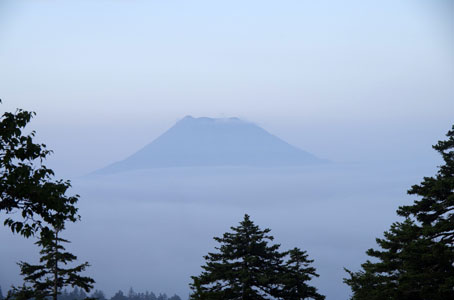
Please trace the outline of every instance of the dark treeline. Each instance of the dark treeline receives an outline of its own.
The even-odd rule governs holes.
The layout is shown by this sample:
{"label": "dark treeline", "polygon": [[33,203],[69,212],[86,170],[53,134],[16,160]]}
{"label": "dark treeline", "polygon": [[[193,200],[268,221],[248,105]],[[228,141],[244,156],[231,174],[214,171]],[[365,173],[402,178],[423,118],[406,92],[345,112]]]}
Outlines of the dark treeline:
{"label": "dark treeline", "polygon": [[[152,292],[147,291],[142,293],[140,292],[135,292],[131,287],[127,294],[120,290],[114,294],[115,295],[109,298],[105,296],[104,292],[100,290],[95,290],[93,293],[87,294],[83,289],[75,287],[72,291],[65,290],[58,296],[58,300],[83,300],[91,298],[101,300],[181,300],[181,298],[176,294],[170,297],[165,293],[159,293],[158,295]],[[2,290],[0,286],[0,300],[4,300],[5,298],[2,293]]]}
{"label": "dark treeline", "polygon": [[[127,294],[120,290],[114,294],[111,298],[106,298],[105,294],[100,290],[95,290],[89,297],[94,298],[101,300],[155,300],[181,300],[180,296],[174,295],[169,297],[164,293],[159,293],[157,296],[155,293],[147,291],[145,292],[135,292],[131,287]],[[88,295],[80,288],[76,288],[71,292],[67,292],[66,290],[57,298],[60,300],[81,300],[86,299]]]}

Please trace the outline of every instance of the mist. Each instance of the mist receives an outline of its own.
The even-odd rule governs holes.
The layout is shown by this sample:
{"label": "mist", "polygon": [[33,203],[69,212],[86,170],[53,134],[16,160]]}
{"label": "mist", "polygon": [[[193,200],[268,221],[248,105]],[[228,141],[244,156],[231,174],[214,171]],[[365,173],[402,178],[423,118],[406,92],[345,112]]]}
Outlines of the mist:
{"label": "mist", "polygon": [[[283,251],[297,246],[308,251],[321,277],[312,281],[329,299],[347,299],[350,289],[341,281],[346,275],[344,267],[354,270],[366,259],[365,250],[375,246],[375,237],[380,237],[392,222],[399,220],[395,212],[399,205],[408,204],[414,199],[405,194],[409,187],[435,171],[435,165],[420,163],[411,165],[353,164],[337,164],[291,168],[251,168],[239,167],[195,168],[168,168],[127,172],[113,175],[91,175],[73,181],[74,191],[81,195],[80,210],[82,221],[68,226],[65,236],[72,241],[70,249],[77,253],[80,259],[89,261],[92,265],[88,273],[97,279],[96,288],[101,289],[111,296],[119,289],[149,290],[171,294],[176,293],[184,298],[189,294],[190,277],[200,274],[204,255],[215,250],[216,243],[212,238],[221,235],[239,222],[246,212],[260,227],[272,229],[272,234]],[[31,244],[3,229],[1,233],[3,244],[1,248],[3,285],[20,282],[14,262],[25,258],[36,259],[36,249],[30,248],[18,250],[22,245]]]}
{"label": "mist", "polygon": [[[318,1],[206,1],[110,1],[106,0],[22,1],[5,0],[0,2],[0,93],[2,114],[20,108],[38,113],[27,128],[27,132],[36,131],[36,142],[45,143],[53,152],[45,164],[56,172],[56,178],[71,179],[71,193],[79,194],[80,222],[68,225],[63,235],[72,242],[67,248],[92,265],[86,273],[96,280],[95,288],[103,290],[109,298],[119,289],[150,290],[188,298],[190,277],[200,274],[204,256],[216,246],[213,237],[220,236],[238,223],[246,212],[262,228],[269,228],[282,250],[298,247],[307,251],[320,276],[312,282],[328,300],[347,300],[350,290],[342,281],[345,268],[356,271],[367,258],[365,253],[392,223],[400,219],[395,212],[398,207],[416,200],[405,193],[412,185],[435,173],[440,157],[431,147],[451,128],[454,118],[454,3],[448,0]],[[190,142],[172,144],[153,158],[155,162],[142,169],[123,169],[116,173],[95,173],[115,163],[124,161],[160,137],[187,114],[197,118],[238,118],[260,128],[296,149],[328,163],[291,166],[247,165],[248,158],[241,155],[243,165],[216,166],[233,147],[222,139],[223,149],[211,149],[211,166],[177,165],[174,158],[188,157],[186,150],[205,154],[188,132],[180,135]],[[0,285],[4,292],[13,284],[22,284],[16,261],[38,261],[38,251],[33,238],[24,239],[3,226],[0,230]],[[249,153],[253,157],[266,143],[258,145],[247,136],[242,139],[258,147]],[[176,149],[180,156],[165,155]]]}

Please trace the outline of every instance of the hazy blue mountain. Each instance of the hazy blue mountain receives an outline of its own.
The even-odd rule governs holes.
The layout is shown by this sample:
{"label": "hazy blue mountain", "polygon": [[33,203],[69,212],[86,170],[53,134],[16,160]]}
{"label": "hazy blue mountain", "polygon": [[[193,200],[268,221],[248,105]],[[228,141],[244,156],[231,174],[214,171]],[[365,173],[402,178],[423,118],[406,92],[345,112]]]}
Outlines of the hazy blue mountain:
{"label": "hazy blue mountain", "polygon": [[186,116],[163,134],[140,150],[122,161],[114,163],[98,171],[97,173],[110,173],[141,169],[175,167],[220,166],[257,166],[261,167],[272,166],[298,166],[325,162],[311,154],[291,145],[256,125],[236,118],[225,118],[219,119],[203,117],[197,118]]}

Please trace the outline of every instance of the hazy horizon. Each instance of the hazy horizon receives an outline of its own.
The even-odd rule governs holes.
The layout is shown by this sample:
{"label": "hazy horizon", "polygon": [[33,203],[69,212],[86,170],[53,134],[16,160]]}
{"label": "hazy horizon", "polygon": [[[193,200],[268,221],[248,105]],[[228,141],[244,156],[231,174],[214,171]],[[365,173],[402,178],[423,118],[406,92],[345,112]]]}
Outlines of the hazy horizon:
{"label": "hazy horizon", "polygon": [[335,161],[392,160],[421,160],[434,158],[430,146],[450,128],[454,109],[454,44],[453,3],[447,0],[361,1],[286,1],[277,3],[270,1],[231,1],[214,3],[210,1],[174,2],[146,1],[5,1],[0,4],[0,90],[3,101],[2,110],[27,109],[38,113],[31,126],[37,131],[39,138],[55,151],[51,163],[64,176],[79,176],[126,157],[150,142],[187,114],[197,117],[237,117],[254,122],[293,145],[324,158]]}
{"label": "hazy horizon", "polygon": [[[375,239],[395,221],[397,207],[414,199],[406,195],[406,189],[434,173],[441,157],[431,148],[454,124],[454,0],[315,1],[238,1],[61,0],[2,0],[0,4],[0,107],[1,113],[19,108],[37,113],[26,130],[36,130],[36,141],[55,151],[44,164],[55,170],[57,178],[73,180],[73,192],[80,194],[82,221],[69,227],[67,233],[79,258],[92,264],[88,272],[111,297],[114,288],[161,291],[187,297],[189,276],[199,273],[203,255],[214,248],[212,237],[221,235],[248,213],[259,226],[270,227],[278,242],[287,248],[297,246],[307,250],[321,276],[315,283],[328,300],[347,299],[349,288],[342,282],[343,266],[357,270],[368,248],[375,247]],[[288,144],[334,163],[328,166],[308,166],[269,168],[229,167],[149,169],[99,177],[86,175],[130,156],[154,141],[188,114],[194,117],[226,118],[234,117],[254,124]],[[0,285],[5,291],[11,283],[20,283],[17,261],[37,257],[33,241],[12,235],[6,227],[0,227]],[[149,267],[158,270],[159,274],[149,274]]]}
{"label": "hazy horizon", "polygon": [[[218,167],[186,168],[159,168],[93,176],[73,180],[73,192],[82,195],[79,204],[82,221],[68,226],[64,236],[72,241],[68,248],[74,251],[81,261],[88,261],[92,264],[87,273],[97,280],[96,288],[103,290],[110,298],[119,288],[126,292],[131,286],[135,290],[174,293],[185,299],[189,291],[190,276],[199,274],[203,261],[202,257],[213,250],[216,245],[212,238],[230,230],[230,226],[236,226],[246,212],[255,223],[263,228],[271,228],[272,234],[284,250],[297,246],[307,251],[321,277],[312,281],[328,299],[347,299],[349,288],[341,282],[346,275],[344,267],[354,270],[366,259],[365,250],[375,246],[375,238],[381,236],[392,222],[399,220],[395,212],[398,206],[411,202],[414,198],[406,195],[406,191],[411,185],[420,181],[423,175],[432,175],[435,171],[435,166],[421,165],[390,165],[376,164],[346,165],[331,164],[327,165],[290,168]],[[36,247],[30,247],[33,242],[12,234],[4,227],[0,232],[0,238],[11,246],[0,249],[4,274],[13,274],[2,279],[2,285],[20,282],[16,261],[26,258],[31,261],[37,257]]]}

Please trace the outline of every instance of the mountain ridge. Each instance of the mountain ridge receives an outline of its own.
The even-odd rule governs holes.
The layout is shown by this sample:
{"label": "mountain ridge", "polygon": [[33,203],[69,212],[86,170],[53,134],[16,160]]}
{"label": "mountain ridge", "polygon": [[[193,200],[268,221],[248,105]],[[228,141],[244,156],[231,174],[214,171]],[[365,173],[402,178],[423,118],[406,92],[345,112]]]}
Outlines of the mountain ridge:
{"label": "mountain ridge", "polygon": [[109,165],[95,172],[99,174],[106,174],[141,169],[174,167],[247,166],[265,167],[310,165],[327,162],[286,142],[257,125],[240,119],[236,117],[226,118],[194,117],[187,115],[153,141],[125,159]]}

